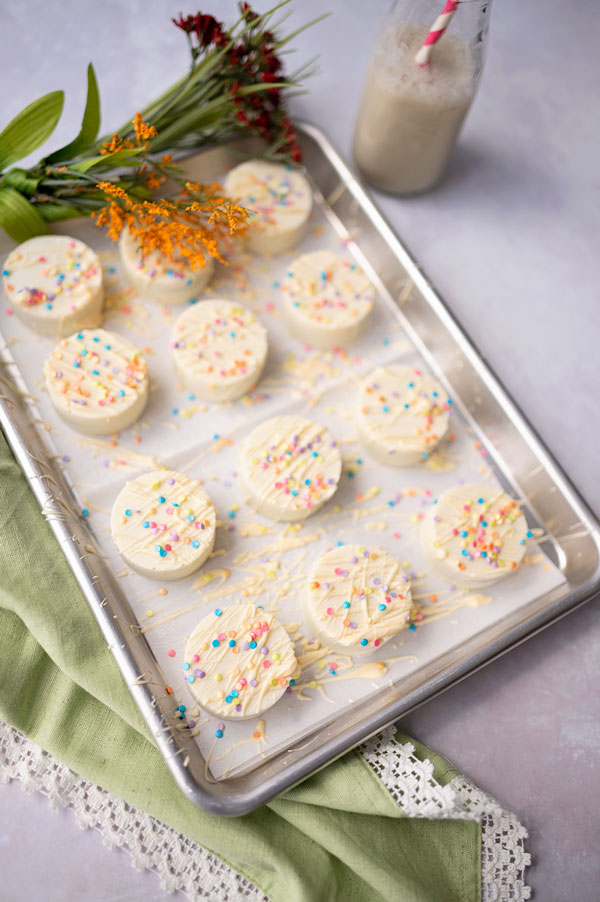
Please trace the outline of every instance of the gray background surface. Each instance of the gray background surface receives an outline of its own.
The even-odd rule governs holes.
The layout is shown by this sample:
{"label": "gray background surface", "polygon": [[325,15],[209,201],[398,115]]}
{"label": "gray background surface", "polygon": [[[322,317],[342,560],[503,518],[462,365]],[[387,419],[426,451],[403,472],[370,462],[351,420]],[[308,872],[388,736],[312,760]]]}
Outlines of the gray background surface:
{"label": "gray background surface", "polygon": [[[492,17],[490,51],[480,93],[468,119],[445,182],[434,194],[407,201],[375,194],[380,206],[592,508],[600,513],[600,407],[598,403],[600,318],[599,65],[600,28],[597,4],[589,0],[568,4],[561,0],[497,0]],[[405,719],[402,727],[452,760],[455,765],[520,816],[530,833],[529,848],[534,860],[528,878],[539,902],[590,902],[600,897],[599,809],[600,685],[600,614],[595,601]],[[104,130],[115,127],[176,79],[187,66],[185,39],[168,21],[180,8],[180,0],[80,0],[76,3],[3,0],[0,57],[3,93],[2,124],[27,103],[46,91],[65,87],[68,99],[54,147],[76,134],[84,100],[85,67],[92,58],[100,80]],[[69,812],[54,813],[40,796],[27,797],[16,782],[0,789],[0,899],[9,902],[101,902],[158,902],[167,898],[153,875],[134,872],[126,855],[108,853],[95,832],[79,832]],[[319,124],[347,158],[368,52],[389,4],[380,0],[298,0],[290,28],[328,9],[334,15],[294,41],[297,62],[320,53],[319,73],[307,83],[308,93],[293,100],[293,113]],[[230,21],[234,3],[214,2],[204,9]]]}

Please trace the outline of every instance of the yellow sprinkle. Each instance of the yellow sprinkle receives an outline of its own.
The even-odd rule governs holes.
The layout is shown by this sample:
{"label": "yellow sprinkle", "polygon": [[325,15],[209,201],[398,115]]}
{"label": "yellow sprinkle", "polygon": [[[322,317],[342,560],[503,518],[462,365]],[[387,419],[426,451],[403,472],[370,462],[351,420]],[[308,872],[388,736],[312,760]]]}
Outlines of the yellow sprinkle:
{"label": "yellow sprinkle", "polygon": [[313,680],[309,682],[309,687],[313,689],[317,688],[318,684],[317,685],[317,681]]}
{"label": "yellow sprinkle", "polygon": [[165,596],[168,594],[168,590],[165,588],[160,588],[158,592],[159,595],[164,597]]}
{"label": "yellow sprinkle", "polygon": [[223,677],[222,674],[218,673],[217,672],[214,676],[214,680],[217,682],[218,682],[222,681]]}
{"label": "yellow sprinkle", "polygon": [[145,613],[147,618],[150,618],[154,616],[154,612],[151,609],[147,609]]}
{"label": "yellow sprinkle", "polygon": [[271,570],[267,572],[266,576],[270,579],[274,579],[276,575],[275,572],[276,571]]}
{"label": "yellow sprinkle", "polygon": [[409,569],[410,567],[410,562],[406,561],[402,562],[402,567],[405,569]]}
{"label": "yellow sprinkle", "polygon": [[152,486],[151,486],[153,490],[159,488],[161,483],[159,480],[155,480],[152,484]]}
{"label": "yellow sprinkle", "polygon": [[319,669],[323,669],[326,665],[327,664],[323,661],[319,661],[317,667],[318,665]]}
{"label": "yellow sprinkle", "polygon": [[276,653],[272,655],[272,660],[274,661],[278,661],[280,658],[280,654],[278,653]]}
{"label": "yellow sprinkle", "polygon": [[276,686],[278,681],[277,680],[276,678],[272,678],[270,681],[270,683],[272,686]]}

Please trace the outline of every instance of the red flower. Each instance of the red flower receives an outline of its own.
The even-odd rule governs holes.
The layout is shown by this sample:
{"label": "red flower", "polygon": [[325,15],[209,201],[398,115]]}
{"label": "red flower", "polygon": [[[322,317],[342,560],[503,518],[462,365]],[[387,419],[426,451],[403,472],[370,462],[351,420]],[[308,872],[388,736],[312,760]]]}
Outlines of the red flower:
{"label": "red flower", "polygon": [[239,5],[240,12],[246,16],[247,21],[252,22],[256,21],[260,16],[252,10],[250,6],[247,2],[241,2]]}

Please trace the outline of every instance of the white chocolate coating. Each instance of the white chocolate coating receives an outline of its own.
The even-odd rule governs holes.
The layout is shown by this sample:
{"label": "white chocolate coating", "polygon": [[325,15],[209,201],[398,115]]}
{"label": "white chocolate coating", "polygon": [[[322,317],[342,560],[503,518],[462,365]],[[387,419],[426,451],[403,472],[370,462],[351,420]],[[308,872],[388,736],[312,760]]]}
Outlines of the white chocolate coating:
{"label": "white chocolate coating", "polygon": [[421,546],[427,562],[438,575],[451,583],[471,589],[485,586],[516,570],[522,560],[526,550],[527,524],[517,502],[501,489],[489,485],[465,484],[446,490],[428,510],[421,526]]}
{"label": "white chocolate coating", "polygon": [[139,252],[134,238],[126,229],[122,234],[119,246],[120,257],[128,280],[139,296],[162,304],[166,306],[184,304],[202,293],[211,280],[214,273],[214,260],[206,253],[204,267],[192,270],[180,256],[173,261],[156,251],[150,253],[143,257]]}
{"label": "white chocolate coating", "polygon": [[325,427],[312,420],[297,416],[276,416],[262,423],[253,430],[244,442],[240,462],[240,475],[243,487],[258,512],[275,520],[292,521],[304,519],[314,513],[328,501],[335,492],[341,475],[342,463],[339,448]]}
{"label": "white chocolate coating", "polygon": [[248,247],[256,254],[273,255],[290,250],[300,242],[305,234],[312,205],[312,192],[308,181],[300,172],[285,165],[258,160],[241,163],[229,172],[225,180],[224,189],[229,198],[252,210],[254,214],[248,221],[246,236]]}
{"label": "white chocolate coating", "polygon": [[404,575],[401,564],[381,548],[366,548],[356,543],[334,547],[322,555],[314,565],[302,603],[304,619],[311,635],[333,650],[354,655],[370,654],[409,624],[412,607],[411,585],[409,577]]}
{"label": "white chocolate coating", "polygon": [[258,381],[266,360],[268,347],[266,331],[258,319],[248,308],[237,302],[221,299],[202,301],[186,309],[176,321],[173,332],[172,352],[177,374],[184,387],[202,398],[215,402],[229,401],[246,394]]}
{"label": "white chocolate coating", "polygon": [[172,580],[184,578],[198,569],[206,560],[212,551],[215,539],[216,515],[212,501],[197,480],[177,471],[157,470],[140,476],[126,483],[113,504],[111,516],[111,533],[118,550],[128,565],[141,574],[153,579]]}
{"label": "white chocolate coating", "polygon": [[377,368],[366,377],[360,389],[357,411],[357,427],[360,440],[367,451],[380,462],[392,466],[411,466],[426,458],[448,431],[450,403],[441,386],[431,378],[420,371],[404,365],[392,365]]}
{"label": "white chocolate coating", "polygon": [[251,605],[230,605],[211,613],[198,623],[186,644],[184,655],[184,672],[191,692],[200,706],[215,717],[237,721],[259,716],[279,700],[298,672],[294,646],[285,629],[272,614]]}
{"label": "white chocolate coating", "polygon": [[60,235],[48,235],[29,239],[12,251],[3,266],[4,290],[19,319],[32,330],[49,336],[62,337],[85,328],[95,328],[101,324],[104,296],[101,265],[96,253],[78,239]]}
{"label": "white chocolate coating", "polygon": [[102,329],[78,332],[61,341],[44,364],[43,373],[49,396],[59,415],[70,427],[89,435],[100,435],[123,431],[137,420],[145,408],[148,396],[147,364],[136,348],[120,336]]}
{"label": "white chocolate coating", "polygon": [[295,259],[291,264],[287,275],[281,285],[284,315],[292,335],[318,349],[326,350],[335,347],[344,347],[357,341],[367,328],[368,320],[374,301],[374,289],[361,268],[333,252],[325,250],[305,254]]}

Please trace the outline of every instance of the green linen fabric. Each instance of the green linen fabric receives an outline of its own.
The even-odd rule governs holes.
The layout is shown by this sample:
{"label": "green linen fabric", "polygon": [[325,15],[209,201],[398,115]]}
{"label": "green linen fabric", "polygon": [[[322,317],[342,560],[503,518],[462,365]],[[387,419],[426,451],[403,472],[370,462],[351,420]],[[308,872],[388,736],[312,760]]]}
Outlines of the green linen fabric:
{"label": "green linen fabric", "polygon": [[[249,879],[274,902],[479,902],[481,893],[480,825],[469,821],[422,820],[407,818],[362,757],[354,751],[262,808],[238,818],[223,819],[198,810],[179,791],[151,739],[89,609],[4,438],[0,432],[0,716],[79,774],[189,837]],[[420,752],[433,760],[438,779],[445,784],[457,773],[443,759],[421,746]]]}

